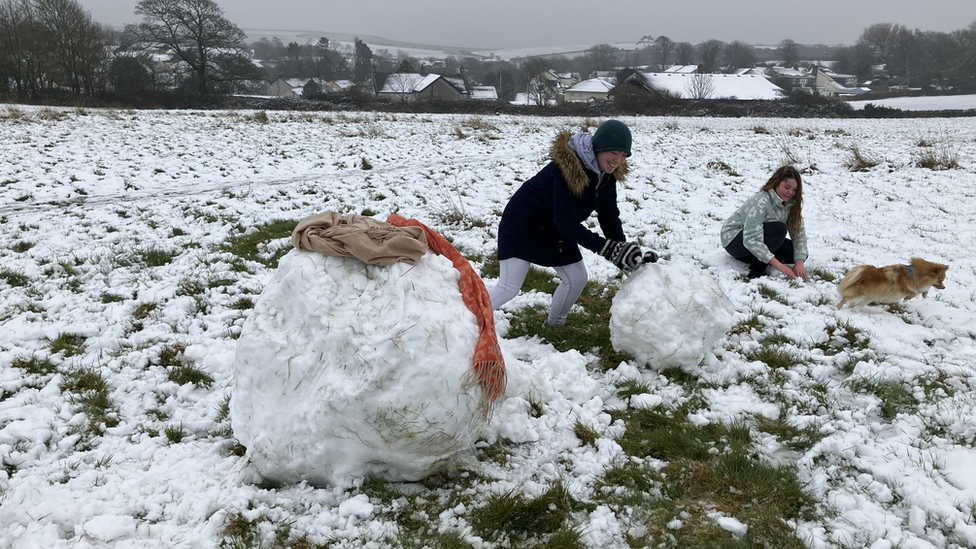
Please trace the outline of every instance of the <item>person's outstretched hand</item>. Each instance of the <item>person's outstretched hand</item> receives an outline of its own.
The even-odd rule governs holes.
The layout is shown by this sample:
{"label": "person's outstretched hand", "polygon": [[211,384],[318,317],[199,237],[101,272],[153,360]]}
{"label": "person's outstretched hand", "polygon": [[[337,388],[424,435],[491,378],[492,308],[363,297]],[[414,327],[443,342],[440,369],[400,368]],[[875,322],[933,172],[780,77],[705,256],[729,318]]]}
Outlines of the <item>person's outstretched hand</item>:
{"label": "person's outstretched hand", "polygon": [[805,281],[809,281],[809,277],[807,272],[805,268],[804,260],[796,260],[794,265],[793,272]]}
{"label": "person's outstretched hand", "polygon": [[608,240],[601,251],[601,255],[619,268],[628,272],[634,271],[642,264],[643,254],[638,244],[631,242],[625,242]]}

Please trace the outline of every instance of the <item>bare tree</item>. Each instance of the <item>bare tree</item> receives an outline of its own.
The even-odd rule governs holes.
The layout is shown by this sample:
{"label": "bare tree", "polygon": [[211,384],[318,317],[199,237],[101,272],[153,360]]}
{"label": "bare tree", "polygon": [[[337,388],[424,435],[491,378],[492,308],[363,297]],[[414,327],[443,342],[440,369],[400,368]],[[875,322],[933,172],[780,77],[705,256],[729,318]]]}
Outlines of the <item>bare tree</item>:
{"label": "bare tree", "polygon": [[676,61],[678,65],[689,65],[694,62],[695,54],[695,48],[691,43],[685,42],[681,42],[676,45],[675,51],[676,57]]}
{"label": "bare tree", "polygon": [[910,85],[918,75],[924,71],[921,65],[924,55],[921,49],[922,41],[921,32],[914,33],[902,26],[896,29],[891,46],[889,74],[893,76],[903,76]]}
{"label": "bare tree", "polygon": [[791,39],[784,39],[779,43],[778,52],[782,60],[784,66],[791,67],[796,67],[799,61],[799,45]]}
{"label": "bare tree", "polygon": [[756,58],[754,49],[750,45],[740,41],[734,41],[724,47],[724,60],[729,69],[747,68],[754,67]]}
{"label": "bare tree", "polygon": [[133,36],[137,43],[151,47],[163,47],[170,51],[189,68],[190,76],[188,84],[200,94],[209,94],[219,83],[248,81],[259,77],[256,69],[243,50],[244,32],[224,17],[222,9],[212,0],[141,0],[136,6],[135,13],[143,17],[143,22],[137,25],[126,25],[126,32]]}
{"label": "bare tree", "polygon": [[619,49],[607,44],[598,44],[587,49],[584,55],[584,62],[590,74],[596,71],[609,71],[615,68],[618,62]]}
{"label": "bare tree", "polygon": [[698,53],[701,59],[701,64],[700,71],[706,73],[712,73],[718,69],[723,45],[721,41],[715,39],[711,39],[701,43],[697,47]]}
{"label": "bare tree", "polygon": [[715,92],[715,85],[710,74],[697,73],[692,75],[686,86],[686,91],[691,99],[701,100],[711,98]]}
{"label": "bare tree", "polygon": [[842,73],[852,74],[860,78],[866,78],[870,76],[873,59],[873,52],[871,48],[864,44],[857,44],[853,46],[840,48],[834,54],[834,61],[831,66],[832,70]]}
{"label": "bare tree", "polygon": [[650,62],[653,54],[651,48],[653,47],[655,40],[651,35],[644,35],[637,43],[636,58],[637,64]]}
{"label": "bare tree", "polygon": [[547,76],[551,66],[550,62],[546,59],[541,57],[528,57],[520,64],[521,79],[524,86],[530,102],[534,102],[540,106],[546,105],[555,95],[551,82]]}
{"label": "bare tree", "polygon": [[[891,59],[897,38],[900,33],[907,32],[907,30],[904,26],[890,23],[877,23],[866,28],[862,33],[858,40],[858,44],[863,44],[871,48],[882,62],[887,66],[891,63]],[[891,67],[888,66],[889,76],[891,76]]]}
{"label": "bare tree", "polygon": [[371,79],[372,75],[373,52],[365,42],[356,37],[354,39],[355,55],[353,75],[354,82],[365,82]]}
{"label": "bare tree", "polygon": [[415,82],[413,75],[405,72],[399,72],[388,75],[386,84],[392,91],[396,93],[402,102],[407,102],[410,97],[414,92]]}
{"label": "bare tree", "polygon": [[34,98],[38,96],[43,85],[43,70],[39,53],[42,49],[39,28],[34,6],[31,0],[0,0],[0,90],[6,92],[11,89],[19,95]]}
{"label": "bare tree", "polygon": [[663,70],[668,66],[668,61],[673,57],[676,52],[677,44],[667,37],[662,35],[655,39],[654,44],[655,52],[659,67]]}
{"label": "bare tree", "polygon": [[36,10],[39,26],[46,50],[52,55],[54,64],[51,76],[56,78],[59,84],[76,93],[84,92],[89,95],[94,95],[96,91],[96,80],[103,68],[106,58],[101,28],[92,19],[89,13],[82,8],[75,0],[35,0]]}

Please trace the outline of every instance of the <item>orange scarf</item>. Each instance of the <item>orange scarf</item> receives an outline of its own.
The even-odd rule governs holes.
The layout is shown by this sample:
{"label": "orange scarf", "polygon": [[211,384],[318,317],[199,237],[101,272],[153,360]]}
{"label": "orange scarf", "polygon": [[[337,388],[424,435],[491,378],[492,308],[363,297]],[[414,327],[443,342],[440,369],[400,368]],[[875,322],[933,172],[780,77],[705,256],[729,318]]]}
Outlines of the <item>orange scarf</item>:
{"label": "orange scarf", "polygon": [[441,235],[415,219],[407,219],[392,213],[386,222],[398,227],[413,226],[422,228],[426,235],[429,248],[436,253],[449,259],[460,274],[460,290],[464,303],[475,315],[481,331],[475,350],[472,371],[474,378],[468,377],[462,386],[466,389],[479,382],[483,391],[479,407],[485,415],[486,419],[490,419],[494,404],[504,391],[506,383],[506,372],[502,354],[495,334],[493,311],[486,287],[469,262]]}

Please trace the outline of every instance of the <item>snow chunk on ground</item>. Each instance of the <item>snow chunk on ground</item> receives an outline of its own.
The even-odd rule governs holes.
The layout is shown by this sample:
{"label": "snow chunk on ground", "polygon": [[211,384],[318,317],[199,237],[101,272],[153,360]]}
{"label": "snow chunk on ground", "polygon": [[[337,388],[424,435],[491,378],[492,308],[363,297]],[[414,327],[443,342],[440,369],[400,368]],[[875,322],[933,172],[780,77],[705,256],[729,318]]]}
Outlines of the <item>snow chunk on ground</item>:
{"label": "snow chunk on ground", "polygon": [[127,515],[99,515],[84,523],[84,529],[85,533],[93,538],[103,541],[110,541],[122,538],[131,538],[135,536],[136,530],[135,518]]}
{"label": "snow chunk on ground", "polygon": [[459,274],[448,259],[427,253],[417,265],[370,266],[359,260],[293,250],[280,260],[279,267],[262,294],[238,341],[234,370],[236,388],[230,405],[233,433],[248,450],[249,459],[263,477],[280,482],[347,485],[352,478],[372,475],[392,481],[416,481],[438,470],[464,450],[472,448],[484,425],[478,406],[481,386],[465,387],[480,329],[474,315],[464,304],[459,289]]}
{"label": "snow chunk on ground", "polygon": [[662,262],[644,266],[629,276],[613,299],[610,324],[611,342],[615,350],[633,355],[638,361],[658,370],[674,367],[695,368],[712,349],[716,341],[727,333],[733,323],[734,307],[712,277],[690,262]]}

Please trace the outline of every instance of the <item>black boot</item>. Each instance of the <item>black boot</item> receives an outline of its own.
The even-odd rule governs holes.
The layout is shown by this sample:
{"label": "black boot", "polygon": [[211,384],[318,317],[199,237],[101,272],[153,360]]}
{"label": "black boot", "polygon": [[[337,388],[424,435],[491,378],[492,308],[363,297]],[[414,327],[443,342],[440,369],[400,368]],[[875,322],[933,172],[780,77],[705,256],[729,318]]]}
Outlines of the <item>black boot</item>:
{"label": "black boot", "polygon": [[768,264],[757,261],[750,262],[749,274],[747,275],[749,279],[754,279],[765,275]]}

